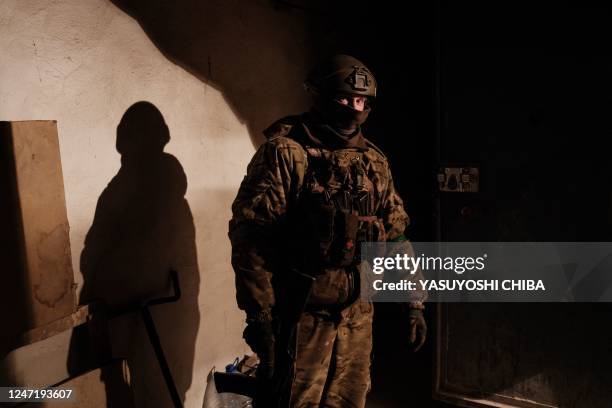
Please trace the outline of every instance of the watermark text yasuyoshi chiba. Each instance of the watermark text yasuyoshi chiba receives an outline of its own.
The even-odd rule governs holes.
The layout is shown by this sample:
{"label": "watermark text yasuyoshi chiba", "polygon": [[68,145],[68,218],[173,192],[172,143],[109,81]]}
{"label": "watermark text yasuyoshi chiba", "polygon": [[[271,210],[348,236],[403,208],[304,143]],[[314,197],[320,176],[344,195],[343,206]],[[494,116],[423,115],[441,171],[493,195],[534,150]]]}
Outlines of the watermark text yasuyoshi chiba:
{"label": "watermark text yasuyoshi chiba", "polygon": [[416,290],[418,289],[426,291],[497,291],[501,290],[506,291],[545,291],[546,289],[543,280],[498,280],[494,279],[488,280],[432,280],[420,279],[415,281],[404,279],[397,282],[384,282],[381,278],[373,281],[373,289],[377,291],[384,290]]}

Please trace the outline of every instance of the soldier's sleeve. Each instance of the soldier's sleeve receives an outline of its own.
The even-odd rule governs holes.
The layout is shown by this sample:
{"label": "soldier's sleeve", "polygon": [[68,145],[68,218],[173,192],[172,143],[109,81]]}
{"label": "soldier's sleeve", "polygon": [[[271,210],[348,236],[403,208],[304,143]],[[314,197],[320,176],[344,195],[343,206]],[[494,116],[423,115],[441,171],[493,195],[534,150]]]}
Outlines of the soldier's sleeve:
{"label": "soldier's sleeve", "polygon": [[[385,228],[387,242],[394,243],[393,248],[393,255],[399,253],[406,254],[410,257],[414,256],[414,250],[412,245],[405,235],[405,231],[410,223],[410,219],[404,208],[402,200],[395,188],[391,171],[387,164],[387,183],[386,192],[383,201],[383,221]],[[420,303],[424,302],[427,298],[427,292],[420,290],[411,291],[409,301]],[[415,280],[424,279],[420,268],[409,278]]]}
{"label": "soldier's sleeve", "polygon": [[235,274],[238,306],[252,319],[263,320],[271,318],[271,310],[275,302],[274,292],[271,283],[272,273],[279,256],[278,243],[281,238],[279,230],[284,220],[288,208],[294,200],[303,180],[305,158],[296,143],[275,141],[267,142],[258,149],[247,168],[247,173],[241,184],[232,206],[233,215],[229,227],[229,235],[232,246],[232,264]]}

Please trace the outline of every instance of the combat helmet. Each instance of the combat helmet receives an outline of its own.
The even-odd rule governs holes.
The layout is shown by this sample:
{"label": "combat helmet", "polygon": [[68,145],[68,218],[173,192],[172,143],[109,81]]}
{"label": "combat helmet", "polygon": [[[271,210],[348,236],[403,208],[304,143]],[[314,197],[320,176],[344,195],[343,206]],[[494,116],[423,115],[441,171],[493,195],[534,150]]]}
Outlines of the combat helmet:
{"label": "combat helmet", "polygon": [[373,98],[376,97],[376,92],[377,86],[375,78],[367,67],[360,61],[349,55],[340,54],[332,57],[315,67],[309,74],[304,82],[304,86],[306,90],[316,95],[331,95],[342,93],[361,95]]}

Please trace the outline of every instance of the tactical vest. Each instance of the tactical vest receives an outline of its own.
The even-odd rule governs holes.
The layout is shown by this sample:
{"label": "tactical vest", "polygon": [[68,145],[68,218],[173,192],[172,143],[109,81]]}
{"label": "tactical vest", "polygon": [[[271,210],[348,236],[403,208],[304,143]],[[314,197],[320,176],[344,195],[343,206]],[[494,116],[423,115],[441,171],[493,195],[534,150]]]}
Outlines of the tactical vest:
{"label": "tactical vest", "polygon": [[335,267],[345,267],[352,266],[359,262],[360,244],[369,241],[377,241],[384,230],[375,213],[375,206],[372,183],[367,176],[363,163],[363,152],[352,149],[328,150],[306,146],[308,165],[302,190],[299,198],[301,215],[310,231],[310,236],[317,244],[312,255],[324,266]]}
{"label": "tactical vest", "polygon": [[364,153],[355,149],[328,150],[303,145],[307,155],[307,165],[303,183],[296,206],[292,212],[299,246],[293,253],[300,269],[304,268],[311,274],[318,275],[311,298],[311,303],[321,306],[326,305],[341,309],[350,304],[359,297],[359,281],[358,266],[360,259],[360,249],[363,242],[384,240],[384,229],[382,222],[376,214],[377,210],[373,184],[368,177],[364,161]]}

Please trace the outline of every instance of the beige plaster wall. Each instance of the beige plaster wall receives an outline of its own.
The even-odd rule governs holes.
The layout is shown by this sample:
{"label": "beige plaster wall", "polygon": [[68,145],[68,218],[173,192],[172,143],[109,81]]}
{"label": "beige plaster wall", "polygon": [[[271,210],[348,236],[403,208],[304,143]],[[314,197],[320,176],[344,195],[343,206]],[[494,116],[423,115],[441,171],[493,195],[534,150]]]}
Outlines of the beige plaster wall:
{"label": "beige plaster wall", "polygon": [[[185,289],[187,293],[197,294],[198,321],[191,381],[187,378],[186,407],[201,407],[207,372],[214,366],[222,367],[236,356],[248,351],[242,340],[243,314],[235,307],[233,277],[230,267],[230,247],[226,234],[231,202],[254,149],[252,139],[263,123],[268,123],[279,114],[290,114],[305,106],[299,95],[299,81],[303,75],[307,55],[290,45],[298,43],[303,46],[306,40],[306,27],[302,17],[273,9],[267,1],[248,2],[247,16],[239,17],[251,21],[258,16],[263,25],[265,54],[269,60],[278,54],[277,71],[267,73],[264,84],[277,84],[286,98],[271,100],[262,94],[262,105],[270,104],[268,109],[248,109],[247,119],[237,117],[239,101],[229,104],[222,90],[227,84],[215,84],[176,65],[163,55],[135,20],[108,0],[0,0],[0,120],[57,119],[60,143],[75,281],[81,286],[83,282],[80,260],[86,235],[91,228],[100,195],[121,168],[121,157],[116,148],[117,127],[126,110],[136,101],[148,101],[160,111],[169,129],[170,139],[164,150],[177,159],[187,178],[186,201],[193,216],[197,262],[191,272],[199,274],[199,279],[187,280],[199,287]],[[253,44],[253,27],[247,29],[231,20],[233,13],[241,8],[238,2],[214,2],[219,18],[228,18],[225,23],[217,22],[218,27],[243,27],[231,35],[235,43],[243,35],[246,44]],[[248,95],[251,102],[255,100],[244,77],[237,81],[241,90],[234,95]],[[172,324],[160,322],[162,342],[172,334]],[[144,391],[141,387],[141,400],[165,393],[164,389]],[[222,56],[224,35],[213,40],[217,54]],[[124,323],[128,328],[117,329],[123,337],[129,336],[131,322]],[[168,402],[161,397],[147,406],[163,406]],[[191,48],[190,55],[197,54],[197,44],[185,44]],[[253,49],[252,61],[257,61],[257,50]]]}

